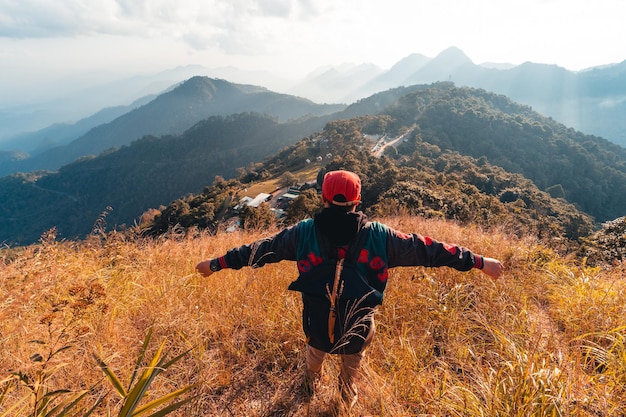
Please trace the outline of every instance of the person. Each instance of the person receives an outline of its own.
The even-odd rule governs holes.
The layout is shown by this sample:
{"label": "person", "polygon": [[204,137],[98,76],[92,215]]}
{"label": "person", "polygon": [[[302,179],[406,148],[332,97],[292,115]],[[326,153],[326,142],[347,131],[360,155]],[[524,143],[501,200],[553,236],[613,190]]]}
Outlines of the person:
{"label": "person", "polygon": [[[289,288],[303,292],[303,329],[307,339],[305,358],[306,365],[305,382],[309,395],[313,395],[315,386],[319,383],[323,362],[327,354],[337,354],[341,356],[339,380],[339,390],[344,401],[353,407],[358,397],[357,382],[360,366],[366,348],[370,344],[375,332],[373,314],[366,314],[358,328],[357,336],[342,344],[330,343],[334,337],[329,328],[339,326],[330,323],[331,312],[315,314],[316,304],[326,302],[336,295],[330,289],[338,286],[332,270],[327,268],[325,273],[332,276],[325,280],[327,297],[311,297],[306,294],[307,282],[316,282],[307,277],[324,263],[324,258],[330,258],[340,276],[339,259],[347,259],[352,251],[354,268],[363,278],[357,279],[366,289],[364,294],[377,294],[372,303],[373,309],[382,302],[382,295],[386,287],[389,268],[403,266],[450,267],[460,271],[466,271],[476,268],[496,280],[503,271],[503,265],[499,260],[473,253],[469,249],[439,241],[415,233],[409,234],[398,231],[380,222],[370,221],[357,207],[361,200],[361,181],[357,174],[342,169],[325,173],[322,185],[322,199],[324,208],[311,219],[306,219],[274,235],[240,247],[231,249],[221,256],[199,262],[196,266],[197,272],[206,277],[224,268],[240,269],[245,266],[259,267],[284,260],[295,261],[300,275]],[[341,288],[345,293],[349,283],[346,278]],[[330,310],[338,309],[333,305]]]}

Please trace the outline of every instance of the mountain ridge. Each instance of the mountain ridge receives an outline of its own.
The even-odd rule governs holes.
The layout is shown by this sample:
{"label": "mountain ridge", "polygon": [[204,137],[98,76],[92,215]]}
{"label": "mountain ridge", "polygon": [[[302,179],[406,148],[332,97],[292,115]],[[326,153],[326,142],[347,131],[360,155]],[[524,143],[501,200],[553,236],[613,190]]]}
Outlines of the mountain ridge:
{"label": "mountain ridge", "polygon": [[[518,102],[532,106],[541,113],[585,133],[603,137],[626,148],[626,119],[622,116],[626,111],[626,61],[591,68],[581,71],[571,71],[556,65],[527,62],[508,68],[495,68],[475,64],[459,48],[451,47],[444,50],[431,59],[418,54],[416,59],[400,60],[402,71],[392,68],[379,74],[375,77],[356,80],[354,74],[344,74],[347,85],[360,84],[358,88],[348,91],[342,91],[340,96],[335,96],[337,100],[351,101],[368,96],[376,92],[408,84],[428,84],[441,81],[452,81],[457,85],[483,89],[505,95]],[[332,97],[334,92],[317,88],[314,100]],[[323,85],[323,80],[317,80],[317,86]]]}
{"label": "mountain ridge", "polygon": [[[442,181],[449,175],[471,183],[464,192],[454,185],[455,192],[463,194],[474,188],[481,198],[458,203],[455,196],[436,210],[454,216],[475,216],[466,210],[481,201],[524,213],[528,206],[537,212],[533,225],[552,212],[561,212],[559,216],[547,216],[557,223],[571,222],[554,228],[568,230],[574,237],[578,228],[590,228],[592,220],[578,220],[594,214],[599,221],[623,215],[626,204],[626,150],[601,138],[582,134],[507,98],[484,90],[453,86],[452,82],[395,88],[358,101],[338,113],[283,122],[266,115],[248,113],[226,116],[211,116],[179,135],[148,136],[117,149],[111,149],[96,157],[85,157],[52,173],[41,172],[0,177],[0,242],[35,242],[48,228],[57,227],[61,238],[74,238],[88,234],[100,213],[107,212],[106,218],[112,228],[133,224],[145,210],[154,209],[188,193],[196,193],[219,177],[232,178],[241,170],[256,177],[271,173],[259,164],[282,147],[287,147],[274,160],[275,169],[285,171],[329,154],[344,161],[347,144],[358,144],[363,151],[369,146],[364,134],[398,135],[411,131],[410,140],[388,150],[390,157],[400,163],[415,162],[416,167],[432,165],[428,170],[444,170],[440,179],[433,172],[431,181]],[[514,181],[509,190],[504,179],[495,196],[487,174],[480,172],[487,163],[509,166],[506,172],[525,177],[527,182]],[[320,147],[316,154],[299,147],[316,139]],[[432,184],[440,195],[449,195],[446,183]],[[559,197],[577,206],[567,210],[560,209]],[[483,206],[475,206],[476,212],[490,216]],[[441,197],[424,195],[425,200],[442,201]],[[204,210],[216,210],[215,204],[206,203]],[[421,192],[429,193],[429,186],[425,183]],[[405,192],[415,194],[417,190],[406,187]],[[456,163],[454,154],[464,155]],[[188,210],[183,203],[177,210]],[[455,171],[457,165],[468,169]]]}
{"label": "mountain ridge", "polygon": [[[120,94],[125,91],[148,91],[146,84],[151,82],[161,87],[161,92],[166,89],[165,80],[172,80],[168,86],[177,85],[195,75],[226,79],[239,84],[254,84],[287,94],[304,97],[319,103],[351,103],[380,91],[409,84],[428,84],[440,81],[452,81],[458,85],[484,89],[508,96],[514,100],[531,106],[543,114],[585,133],[603,137],[626,148],[626,121],[622,116],[626,111],[626,61],[594,67],[579,71],[572,71],[553,65],[528,62],[513,66],[504,64],[476,65],[459,48],[449,47],[433,58],[418,54],[410,54],[400,60],[388,69],[381,69],[369,64],[357,64],[327,67],[324,71],[314,70],[302,80],[289,80],[261,71],[243,71],[236,68],[207,68],[199,66],[180,67],[151,76],[135,77],[117,85],[112,84],[107,88],[84,90],[83,94],[109,96],[114,92]],[[0,126],[9,127],[25,108],[0,110]],[[33,121],[39,118],[35,113],[46,112],[42,106],[31,106],[21,123],[32,131]],[[77,104],[82,101],[74,94],[70,100]],[[61,105],[55,104],[55,109],[70,107],[67,103]],[[128,83],[134,83],[144,88],[130,88]],[[430,63],[430,70],[426,71],[423,67]],[[8,150],[0,141],[0,149]],[[6,141],[8,137],[4,136],[0,140]]]}
{"label": "mountain ridge", "polygon": [[251,111],[270,114],[282,120],[295,119],[306,115],[327,114],[344,108],[344,105],[319,105],[303,98],[272,92],[263,87],[232,83],[222,80],[196,76],[187,80],[176,87],[157,96],[147,103],[131,110],[108,122],[94,127],[86,133],[66,145],[53,148],[32,157],[4,164],[0,168],[0,176],[20,171],[25,172],[36,170],[54,170],[79,158],[89,155],[96,155],[105,150],[127,145],[145,135],[163,135],[180,133],[202,120],[213,115],[223,115]]}

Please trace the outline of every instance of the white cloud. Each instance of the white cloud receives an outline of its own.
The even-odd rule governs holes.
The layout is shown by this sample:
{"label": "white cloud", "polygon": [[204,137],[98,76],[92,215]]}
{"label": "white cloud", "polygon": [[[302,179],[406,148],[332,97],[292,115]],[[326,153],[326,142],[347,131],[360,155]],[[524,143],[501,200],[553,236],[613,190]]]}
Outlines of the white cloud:
{"label": "white cloud", "polygon": [[2,57],[0,76],[9,79],[42,72],[94,70],[135,71],[142,68],[156,71],[181,65],[198,64],[212,67],[233,65],[248,69],[260,69],[297,74],[309,73],[319,66],[370,62],[386,69],[411,53],[421,53],[431,57],[451,46],[458,46],[475,62],[506,62],[517,64],[527,61],[556,64],[572,69],[626,60],[626,27],[622,22],[626,7],[624,0],[602,0],[595,2],[584,0],[384,0],[150,0],[0,0],[0,53]]}
{"label": "white cloud", "polygon": [[20,2],[3,1],[0,4],[0,37],[21,39],[40,38],[52,38],[71,37],[85,35],[118,34],[129,35],[135,33],[139,27],[146,26],[139,20],[133,20],[120,15],[120,9],[116,2],[108,0],[87,3],[76,0],[65,0],[56,2],[32,0],[24,0]]}

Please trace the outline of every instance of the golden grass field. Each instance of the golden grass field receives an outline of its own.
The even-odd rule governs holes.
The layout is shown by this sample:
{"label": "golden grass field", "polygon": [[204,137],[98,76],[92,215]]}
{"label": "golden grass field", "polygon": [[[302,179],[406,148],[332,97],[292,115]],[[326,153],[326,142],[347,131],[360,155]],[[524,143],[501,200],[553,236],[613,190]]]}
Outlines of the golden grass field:
{"label": "golden grass field", "polygon": [[124,402],[95,359],[101,358],[124,386],[128,385],[148,331],[153,331],[140,372],[164,341],[163,355],[169,358],[189,351],[155,378],[140,399],[143,404],[194,384],[194,388],[178,398],[193,398],[170,416],[328,416],[351,415],[406,416],[626,416],[626,324],[624,266],[592,268],[541,246],[531,237],[515,239],[504,230],[488,232],[443,221],[401,217],[379,219],[404,232],[416,232],[469,247],[475,252],[501,259],[507,270],[497,282],[476,270],[464,273],[445,268],[406,267],[391,270],[385,301],[377,315],[377,334],[365,360],[358,405],[348,413],[337,401],[337,361],[333,358],[325,363],[323,387],[308,404],[301,391],[304,361],[304,339],[301,329],[299,295],[285,290],[296,274],[295,264],[286,261],[259,269],[225,270],[204,279],[193,271],[197,261],[223,254],[228,249],[271,234],[275,231],[241,232],[229,234],[174,234],[154,240],[127,237],[114,233],[77,242],[58,242],[44,235],[40,244],[1,251],[0,269],[0,416],[54,415],[40,411],[43,398],[51,398],[48,408],[87,389],[68,415],[83,415],[98,402],[91,416],[118,416]]}

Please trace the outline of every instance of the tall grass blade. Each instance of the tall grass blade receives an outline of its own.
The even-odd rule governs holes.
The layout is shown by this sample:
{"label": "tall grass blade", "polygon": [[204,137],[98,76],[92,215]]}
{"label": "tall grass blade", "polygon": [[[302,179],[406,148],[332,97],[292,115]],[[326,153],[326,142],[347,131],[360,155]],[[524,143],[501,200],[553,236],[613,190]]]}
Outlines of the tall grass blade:
{"label": "tall grass blade", "polygon": [[72,397],[65,400],[60,403],[44,414],[47,417],[60,417],[68,415],[68,412],[76,406],[80,400],[82,400],[91,390],[85,390],[78,393]]}
{"label": "tall grass blade", "polygon": [[188,403],[196,397],[197,396],[193,396],[181,401],[173,404],[149,416],[150,417],[161,417],[166,415],[176,410],[182,406]]}
{"label": "tall grass blade", "polygon": [[47,407],[50,402],[51,398],[50,396],[44,396],[40,401],[36,403],[37,407],[36,408],[36,413],[35,417],[45,416]]}
{"label": "tall grass blade", "polygon": [[[196,387],[196,385],[191,385],[178,390],[157,399],[139,408],[133,413],[133,417],[136,417],[144,414],[162,405],[175,398]],[[195,397],[194,395],[190,397],[177,403],[171,405],[161,410],[157,413],[152,415],[151,417],[158,415],[156,414],[162,415],[166,414],[158,414],[166,410],[169,410],[168,413],[175,410]]]}
{"label": "tall grass blade", "polygon": [[160,357],[166,341],[163,341],[150,363],[144,371],[136,384],[129,393],[120,413],[120,417],[128,417],[132,416],[134,411],[138,405],[139,402],[144,395],[152,381],[162,369],[157,366],[160,365]]}
{"label": "tall grass blade", "polygon": [[66,364],[68,363],[61,363],[52,367],[45,371],[42,371],[41,375],[41,379],[42,381],[46,381],[55,374],[62,368],[68,365]]}
{"label": "tall grass blade", "polygon": [[164,364],[163,364],[159,367],[162,368],[164,370],[168,368],[174,364],[176,362],[189,353],[193,349],[188,349],[188,350],[173,358],[169,361]]}
{"label": "tall grass blade", "polygon": [[104,399],[106,397],[103,395],[99,397],[94,404],[82,417],[89,417],[96,409]]}
{"label": "tall grass blade", "polygon": [[134,370],[129,382],[128,389],[127,387],[127,392],[131,391],[131,388],[133,385],[145,356],[147,349],[151,339],[153,329],[150,327],[146,336],[143,343],[142,348],[135,364]]}
{"label": "tall grass blade", "polygon": [[110,370],[107,364],[94,354],[93,356],[96,361],[107,377],[115,389],[119,394],[122,398],[126,398],[128,394],[122,384],[118,377]]}

